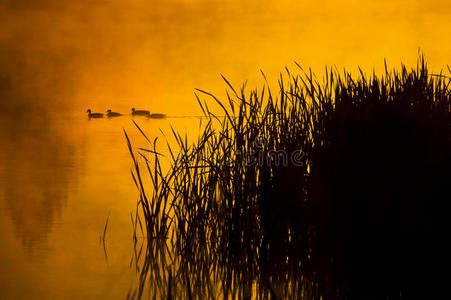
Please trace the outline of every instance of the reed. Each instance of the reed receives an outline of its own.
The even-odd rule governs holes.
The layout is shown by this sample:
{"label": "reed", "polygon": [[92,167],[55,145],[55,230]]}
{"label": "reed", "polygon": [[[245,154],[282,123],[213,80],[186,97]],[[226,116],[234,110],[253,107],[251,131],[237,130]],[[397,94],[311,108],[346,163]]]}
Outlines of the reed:
{"label": "reed", "polygon": [[[224,100],[202,90],[196,90],[196,98],[204,114],[197,141],[189,143],[186,137],[173,130],[176,146],[167,145],[173,165],[163,172],[155,140],[151,142],[135,122],[138,129],[153,147],[149,149],[133,149],[126,133],[127,141],[134,165],[132,175],[140,195],[136,214],[132,219],[135,231],[146,237],[144,268],[140,270],[139,299],[146,283],[170,292],[182,298],[249,298],[314,299],[396,299],[430,294],[432,290],[438,290],[436,282],[427,276],[436,273],[444,256],[440,251],[446,232],[445,199],[449,199],[449,172],[451,165],[451,126],[450,79],[442,74],[429,74],[426,62],[421,55],[415,69],[386,70],[383,76],[367,76],[361,71],[357,77],[328,68],[321,83],[311,71],[304,71],[299,65],[296,74],[287,70],[280,76],[277,94],[266,83],[261,89],[248,91],[244,85],[237,90],[223,77],[229,89]],[[221,108],[222,113],[213,113],[205,98]],[[151,188],[143,181],[142,172],[148,172]],[[172,274],[164,283],[154,278],[167,277]],[[138,164],[137,155],[142,158],[144,165]]]}

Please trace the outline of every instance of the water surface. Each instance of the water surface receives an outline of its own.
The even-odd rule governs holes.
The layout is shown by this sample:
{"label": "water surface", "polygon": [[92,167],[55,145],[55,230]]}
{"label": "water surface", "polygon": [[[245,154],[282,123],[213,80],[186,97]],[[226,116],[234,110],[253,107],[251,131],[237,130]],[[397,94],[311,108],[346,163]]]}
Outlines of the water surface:
{"label": "water surface", "polygon": [[[287,65],[296,70],[293,60],[320,72],[325,65],[349,68],[356,72],[358,64],[367,72],[383,70],[385,57],[389,66],[398,66],[401,61],[414,66],[420,48],[435,72],[449,63],[451,17],[451,3],[445,0],[421,1],[372,1],[366,0],[324,1],[319,5],[313,1],[245,1],[161,1],[64,1],[11,1],[0,2],[0,246],[0,291],[2,299],[123,299],[136,280],[135,271],[130,265],[133,249],[130,213],[135,209],[137,193],[129,172],[131,164],[122,129],[127,129],[136,145],[145,145],[128,115],[117,119],[88,120],[85,112],[88,108],[104,113],[108,108],[128,114],[132,106],[176,116],[193,116],[201,114],[193,94],[195,88],[201,88],[223,96],[226,85],[219,77],[221,72],[236,86],[247,80],[250,88],[263,84],[260,69],[264,70],[271,84],[277,83],[277,74]],[[195,136],[198,123],[197,118],[169,118],[165,120],[136,120],[151,137],[161,136],[159,128],[170,134],[170,124],[181,131],[189,131]],[[106,237],[107,258],[99,240],[109,214],[109,224]]]}
{"label": "water surface", "polygon": [[[18,126],[10,132],[1,131],[2,146],[1,150],[2,164],[0,170],[0,233],[2,246],[0,252],[2,299],[97,299],[102,298],[123,299],[136,279],[135,269],[129,265],[133,254],[132,226],[129,215],[136,208],[137,193],[130,174],[130,159],[122,129],[126,128],[136,145],[147,146],[143,138],[139,136],[130,116],[114,119],[88,120],[85,113],[73,113],[42,116],[29,115],[23,122],[24,126]],[[153,139],[161,128],[169,133],[169,123],[182,129],[198,123],[197,118],[157,120],[147,120],[143,118],[133,118]],[[104,245],[99,241],[109,214],[109,221]]]}

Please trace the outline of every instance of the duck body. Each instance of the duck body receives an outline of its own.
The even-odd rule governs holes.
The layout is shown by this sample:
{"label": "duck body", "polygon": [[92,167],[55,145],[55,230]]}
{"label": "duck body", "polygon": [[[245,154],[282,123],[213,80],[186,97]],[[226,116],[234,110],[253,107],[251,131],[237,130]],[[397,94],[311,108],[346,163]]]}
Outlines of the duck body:
{"label": "duck body", "polygon": [[117,117],[122,116],[122,114],[117,112],[113,112],[110,110],[108,110],[107,113],[107,117]]}
{"label": "duck body", "polygon": [[88,109],[87,111],[89,119],[90,118],[103,118],[103,114],[101,113],[93,113],[92,114],[91,109]]}
{"label": "duck body", "polygon": [[135,108],[132,108],[132,115],[145,116],[149,117],[150,116],[150,112],[147,110],[135,110]]}
{"label": "duck body", "polygon": [[152,113],[154,114],[150,114],[150,118],[159,119],[161,119],[166,118],[166,114],[158,113]]}

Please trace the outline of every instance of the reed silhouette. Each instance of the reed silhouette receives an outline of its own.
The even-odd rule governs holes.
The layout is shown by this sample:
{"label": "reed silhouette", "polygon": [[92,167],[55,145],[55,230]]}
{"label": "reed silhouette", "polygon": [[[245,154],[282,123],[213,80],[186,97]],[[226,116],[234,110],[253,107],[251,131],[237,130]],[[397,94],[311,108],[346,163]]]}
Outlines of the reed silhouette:
{"label": "reed silhouette", "polygon": [[[224,78],[230,89],[225,100],[220,100],[210,93],[199,90],[196,96],[206,118],[197,141],[191,144],[177,132],[173,131],[179,150],[175,153],[168,144],[172,165],[167,171],[162,168],[155,141],[148,140],[152,148],[134,150],[126,134],[134,164],[133,177],[140,194],[137,211],[132,220],[136,234],[141,233],[145,239],[146,256],[135,256],[141,279],[139,286],[129,298],[141,298],[147,285],[149,293],[181,298],[229,297],[235,299],[249,298],[266,299],[396,299],[429,298],[443,289],[440,272],[445,256],[444,246],[447,230],[446,205],[450,196],[451,138],[450,79],[442,74],[429,74],[426,63],[421,55],[415,69],[387,70],[383,76],[365,76],[363,72],[356,79],[346,72],[342,74],[328,69],[321,84],[311,72],[305,72],[300,66],[296,75],[288,71],[280,79],[278,92],[275,96],[266,84],[261,90],[246,91],[244,86],[238,91]],[[224,117],[213,114],[199,94],[210,98],[223,109]],[[277,154],[303,154],[282,164]],[[143,172],[150,174],[151,186],[144,182]],[[149,280],[149,274],[167,281]]]}

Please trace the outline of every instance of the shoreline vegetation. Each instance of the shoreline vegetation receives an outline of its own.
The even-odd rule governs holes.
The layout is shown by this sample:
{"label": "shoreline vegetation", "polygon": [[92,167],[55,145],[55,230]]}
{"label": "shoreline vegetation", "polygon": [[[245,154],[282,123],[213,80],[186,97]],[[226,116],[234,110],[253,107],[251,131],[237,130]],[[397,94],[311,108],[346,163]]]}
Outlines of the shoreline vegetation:
{"label": "shoreline vegetation", "polygon": [[[449,226],[446,205],[450,198],[451,142],[451,79],[443,74],[430,74],[423,56],[419,56],[415,69],[386,70],[383,76],[367,76],[362,72],[357,76],[328,69],[321,83],[312,72],[298,68],[294,74],[287,69],[280,78],[277,92],[270,90],[267,83],[259,90],[236,89],[224,78],[229,90],[225,99],[218,99],[208,92],[197,90],[196,97],[205,115],[197,141],[191,144],[181,134],[172,131],[177,143],[177,152],[168,146],[172,163],[168,170],[163,169],[156,141],[151,139],[135,124],[151,146],[147,149],[134,149],[125,133],[134,166],[132,175],[140,196],[135,214],[131,217],[135,232],[135,264],[139,277],[138,286],[130,291],[128,299],[154,298],[183,299],[432,299],[447,287],[440,272],[445,258],[445,244]],[[211,114],[207,100],[223,109],[222,117]]]}

